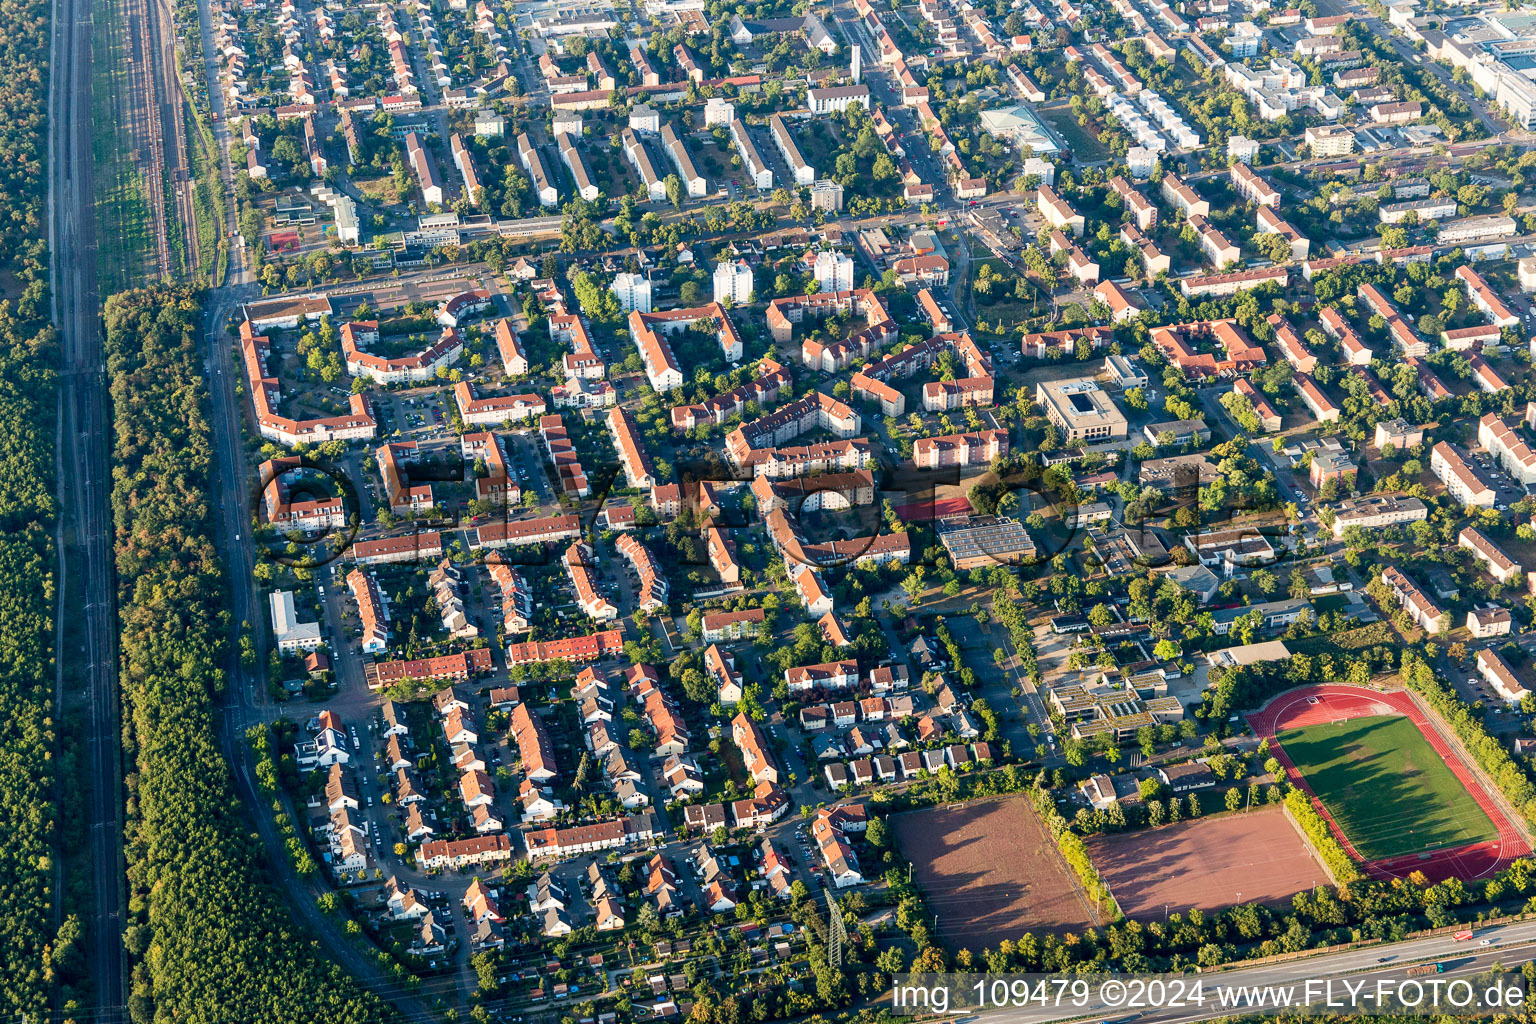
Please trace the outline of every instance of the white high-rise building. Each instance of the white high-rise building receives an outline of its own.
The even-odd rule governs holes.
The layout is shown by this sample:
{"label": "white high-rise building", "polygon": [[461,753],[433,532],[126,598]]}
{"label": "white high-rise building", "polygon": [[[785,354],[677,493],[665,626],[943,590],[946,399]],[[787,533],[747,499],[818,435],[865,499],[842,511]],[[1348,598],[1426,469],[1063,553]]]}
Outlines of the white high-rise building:
{"label": "white high-rise building", "polygon": [[1129,148],[1126,156],[1128,168],[1133,178],[1140,179],[1149,178],[1153,172],[1159,155],[1153,150],[1139,146]]}
{"label": "white high-rise building", "polygon": [[729,301],[735,305],[743,305],[749,302],[754,289],[753,271],[745,261],[739,259],[732,262],[722,260],[716,266],[713,277],[714,285],[714,301],[719,302]]}
{"label": "white high-rise building", "polygon": [[817,255],[813,265],[813,273],[822,293],[852,291],[854,284],[854,264],[852,259],[845,254],[824,250]]}
{"label": "white high-rise building", "polygon": [[705,126],[710,127],[717,124],[728,125],[735,119],[735,111],[734,106],[731,102],[719,97],[712,97],[707,100],[705,108]]}
{"label": "white high-rise building", "polygon": [[636,311],[649,314],[652,310],[652,295],[651,282],[643,275],[625,272],[616,275],[611,285],[611,289],[625,312]]}

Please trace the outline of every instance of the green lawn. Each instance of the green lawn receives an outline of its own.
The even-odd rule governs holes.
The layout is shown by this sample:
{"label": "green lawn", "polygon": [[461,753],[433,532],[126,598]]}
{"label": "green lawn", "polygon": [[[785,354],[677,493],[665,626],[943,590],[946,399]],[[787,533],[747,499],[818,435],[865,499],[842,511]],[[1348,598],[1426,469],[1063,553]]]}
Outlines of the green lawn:
{"label": "green lawn", "polygon": [[1288,729],[1278,735],[1281,746],[1364,859],[1376,860],[1496,839],[1497,829],[1413,723],[1403,716],[1387,715]]}

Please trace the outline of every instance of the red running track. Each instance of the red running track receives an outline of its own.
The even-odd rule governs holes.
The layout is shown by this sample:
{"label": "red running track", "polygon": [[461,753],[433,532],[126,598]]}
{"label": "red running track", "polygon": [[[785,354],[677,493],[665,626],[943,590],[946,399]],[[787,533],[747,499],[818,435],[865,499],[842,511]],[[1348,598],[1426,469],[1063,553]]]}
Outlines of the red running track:
{"label": "red running track", "polygon": [[898,517],[907,522],[918,522],[968,514],[974,511],[968,499],[964,496],[945,499],[937,499],[907,503],[895,508]]}
{"label": "red running track", "polygon": [[[1404,691],[1383,692],[1362,687],[1332,684],[1304,687],[1284,693],[1246,716],[1256,735],[1269,740],[1272,754],[1283,764],[1292,781],[1312,797],[1314,807],[1328,823],[1336,839],[1374,877],[1386,879],[1404,877],[1419,870],[1433,883],[1451,877],[1472,880],[1493,875],[1515,860],[1532,852],[1529,844],[1480,783],[1475,774]],[[1365,863],[1283,750],[1276,735],[1279,730],[1384,714],[1400,714],[1411,720],[1498,829],[1498,839],[1440,850],[1428,855],[1413,854]]]}

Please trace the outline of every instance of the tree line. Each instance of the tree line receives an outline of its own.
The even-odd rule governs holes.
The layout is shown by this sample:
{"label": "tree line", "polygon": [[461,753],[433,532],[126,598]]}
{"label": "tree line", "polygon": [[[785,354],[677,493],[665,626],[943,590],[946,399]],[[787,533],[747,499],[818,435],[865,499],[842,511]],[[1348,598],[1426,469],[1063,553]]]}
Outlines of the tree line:
{"label": "tree line", "polygon": [[[11,298],[0,302],[0,497],[0,755],[0,819],[7,823],[6,842],[0,846],[0,901],[7,910],[0,922],[0,960],[9,966],[0,988],[0,1016],[36,1020],[47,1011],[55,983],[73,984],[84,977],[78,949],[80,922],[69,915],[56,933],[52,923],[58,819],[54,790],[61,776],[53,708],[55,567],[52,537],[56,517],[54,456],[57,376],[56,336],[48,320],[48,259],[43,224],[47,119],[46,96],[49,6],[36,0],[0,0],[0,160],[0,285]],[[73,992],[66,987],[58,1008],[69,1011]],[[67,762],[63,778],[74,777]]]}
{"label": "tree line", "polygon": [[[70,918],[66,930],[55,937],[51,921],[57,817],[54,793],[57,778],[54,709],[53,614],[56,586],[52,532],[57,509],[53,495],[56,382],[56,337],[38,306],[0,301],[0,448],[0,669],[0,819],[7,823],[6,843],[0,845],[0,897],[8,911],[0,920],[0,959],[11,967],[0,987],[0,1016],[23,1014],[33,1019],[47,1009],[50,990],[56,980],[77,981],[81,976],[74,943],[79,924]],[[31,259],[13,271],[43,292],[46,263]],[[32,252],[43,260],[41,242]]]}
{"label": "tree line", "polygon": [[112,507],[120,591],[123,740],[130,770],[126,827],[130,912],[124,937],[133,962],[129,1011],[133,1020],[316,1022],[359,1024],[389,1016],[385,1008],[319,954],[313,939],[295,924],[263,868],[261,852],[241,809],[215,729],[216,699],[226,683],[223,672],[229,623],[222,566],[210,535],[212,447],[197,341],[199,297],[192,289],[161,287],[116,294],[105,305],[109,385],[114,415]]}

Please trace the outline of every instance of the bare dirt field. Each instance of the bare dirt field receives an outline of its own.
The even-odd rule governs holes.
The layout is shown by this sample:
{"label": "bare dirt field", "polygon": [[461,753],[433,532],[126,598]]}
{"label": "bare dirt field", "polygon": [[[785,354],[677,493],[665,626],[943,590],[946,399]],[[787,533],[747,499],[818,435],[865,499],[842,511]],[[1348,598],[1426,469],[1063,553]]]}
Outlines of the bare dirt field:
{"label": "bare dirt field", "polygon": [[1194,907],[1210,910],[1248,902],[1281,903],[1300,890],[1329,884],[1328,877],[1308,846],[1277,805],[1250,812],[1184,822],[1155,829],[1099,837],[1089,841],[1090,856],[1127,917],[1146,919]]}
{"label": "bare dirt field", "polygon": [[1009,796],[903,813],[890,819],[901,851],[913,864],[914,877],[938,919],[940,939],[951,949],[994,949],[1002,939],[1017,939],[1026,931],[1081,931],[1097,923],[1081,890],[1025,796]]}

